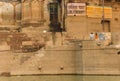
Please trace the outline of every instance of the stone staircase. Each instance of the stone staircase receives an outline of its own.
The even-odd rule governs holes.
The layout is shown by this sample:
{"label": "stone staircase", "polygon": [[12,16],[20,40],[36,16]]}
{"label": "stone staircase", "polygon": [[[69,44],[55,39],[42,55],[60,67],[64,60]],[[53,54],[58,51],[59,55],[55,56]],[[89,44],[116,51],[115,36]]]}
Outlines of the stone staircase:
{"label": "stone staircase", "polygon": [[[82,40],[80,41],[70,41],[72,42],[68,45],[59,46],[55,46],[44,49],[42,49],[35,53],[29,54],[21,54],[21,53],[16,56],[17,57],[14,61],[12,71],[11,69],[11,74],[14,75],[34,74],[70,74],[74,73],[81,74],[100,74],[104,73],[107,74],[112,73],[117,74],[119,73],[118,69],[119,71],[119,58],[117,54],[115,54],[116,50],[112,48],[102,47],[103,46],[98,46],[95,41],[89,40]],[[80,42],[82,46],[82,47],[79,46]],[[109,73],[109,70],[113,70],[111,71]]]}
{"label": "stone staircase", "polygon": [[75,59],[72,51],[69,50],[72,48],[66,49],[69,47],[64,46],[66,47],[62,46],[65,48],[60,47],[60,51],[59,49],[56,49],[52,48],[47,50],[43,50],[43,49],[39,51],[28,59],[21,64],[18,62],[20,62],[18,58],[18,60],[16,60],[16,64],[14,64],[15,68],[14,68],[11,73],[12,75],[31,74],[53,74],[68,73],[75,73],[75,65],[74,61]]}
{"label": "stone staircase", "polygon": [[102,47],[98,45],[96,41],[92,40],[83,40],[82,43],[82,49],[100,49]]}

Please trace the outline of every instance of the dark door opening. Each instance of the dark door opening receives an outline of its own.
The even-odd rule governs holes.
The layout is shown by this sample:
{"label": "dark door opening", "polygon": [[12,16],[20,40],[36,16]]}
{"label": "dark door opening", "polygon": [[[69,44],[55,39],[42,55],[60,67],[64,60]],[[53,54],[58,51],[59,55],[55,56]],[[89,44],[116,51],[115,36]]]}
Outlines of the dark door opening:
{"label": "dark door opening", "polygon": [[61,30],[61,25],[58,19],[58,3],[50,3],[50,31],[60,32]]}
{"label": "dark door opening", "polygon": [[110,21],[109,20],[105,20],[103,21],[102,19],[101,23],[105,25],[104,26],[103,31],[106,32],[110,32],[111,30],[110,25]]}
{"label": "dark door opening", "polygon": [[106,32],[110,32],[111,31],[110,28],[110,21],[109,20],[105,20],[104,23],[104,31]]}

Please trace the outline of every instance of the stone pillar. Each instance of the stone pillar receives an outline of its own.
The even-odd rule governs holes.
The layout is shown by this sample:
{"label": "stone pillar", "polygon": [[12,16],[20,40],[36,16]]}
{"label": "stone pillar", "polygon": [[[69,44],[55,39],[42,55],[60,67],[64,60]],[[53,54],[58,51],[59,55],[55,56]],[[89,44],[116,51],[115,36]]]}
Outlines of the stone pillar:
{"label": "stone pillar", "polygon": [[14,13],[14,24],[16,24],[16,16],[17,18],[16,9],[16,4],[17,6],[18,2],[12,2],[11,4],[13,5]]}
{"label": "stone pillar", "polygon": [[16,20],[17,22],[21,21],[21,11],[22,13],[21,8],[21,3],[19,3],[15,6],[16,12],[15,11],[16,16]]}
{"label": "stone pillar", "polygon": [[1,21],[3,21],[2,14],[2,6],[5,4],[2,2],[0,2],[0,26],[3,22]]}
{"label": "stone pillar", "polygon": [[40,0],[40,5],[39,3],[40,10],[40,14],[41,20],[44,20],[44,12],[43,14],[44,8],[44,0]]}

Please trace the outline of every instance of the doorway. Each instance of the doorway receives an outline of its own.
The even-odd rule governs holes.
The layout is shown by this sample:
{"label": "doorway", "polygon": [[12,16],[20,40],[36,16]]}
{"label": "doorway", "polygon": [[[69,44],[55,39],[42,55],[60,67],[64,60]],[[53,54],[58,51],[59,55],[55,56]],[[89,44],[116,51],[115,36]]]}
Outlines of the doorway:
{"label": "doorway", "polygon": [[[103,21],[102,19],[101,23],[103,27],[103,30],[105,32],[111,32],[110,23],[110,21],[109,20],[105,20]],[[103,25],[104,25],[105,26],[103,26]]]}
{"label": "doorway", "polygon": [[105,20],[104,23],[104,32],[110,32],[111,31],[110,28],[110,21],[109,20]]}

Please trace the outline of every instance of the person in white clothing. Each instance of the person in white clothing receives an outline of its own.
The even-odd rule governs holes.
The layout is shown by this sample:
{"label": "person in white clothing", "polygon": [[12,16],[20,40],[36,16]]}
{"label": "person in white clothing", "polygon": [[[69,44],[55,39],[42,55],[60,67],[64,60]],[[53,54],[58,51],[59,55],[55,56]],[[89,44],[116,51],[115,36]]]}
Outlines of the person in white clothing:
{"label": "person in white clothing", "polygon": [[94,33],[90,33],[90,40],[94,40],[95,37]]}

